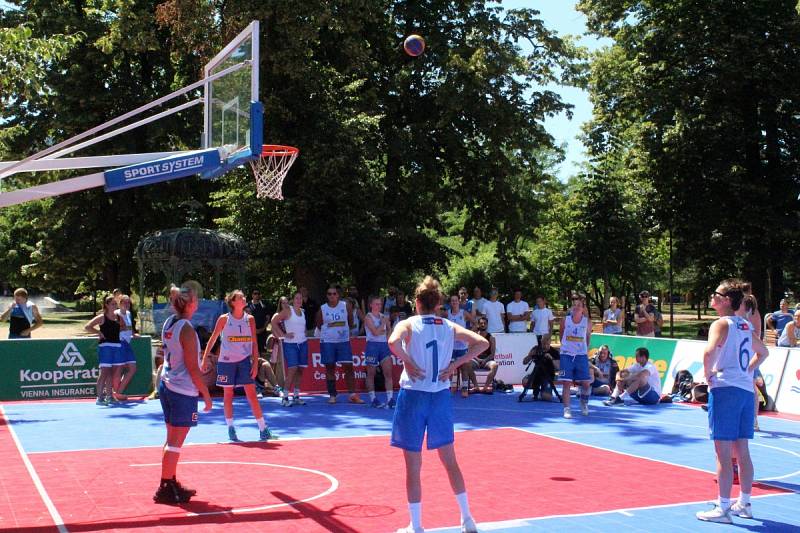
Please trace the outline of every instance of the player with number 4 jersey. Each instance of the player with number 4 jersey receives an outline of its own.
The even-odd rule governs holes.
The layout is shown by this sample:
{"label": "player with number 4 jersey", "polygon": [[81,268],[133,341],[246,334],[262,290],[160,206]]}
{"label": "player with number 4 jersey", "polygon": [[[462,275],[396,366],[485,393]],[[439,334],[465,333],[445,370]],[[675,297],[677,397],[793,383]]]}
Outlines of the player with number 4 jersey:
{"label": "player with number 4 jersey", "polygon": [[[404,368],[400,380],[400,388],[393,420],[391,445],[404,450],[407,478],[406,487],[411,523],[398,532],[416,533],[424,530],[421,524],[421,485],[420,480],[422,443],[427,432],[427,449],[436,449],[446,470],[461,513],[462,532],[476,532],[477,528],[469,510],[464,480],[455,456],[452,405],[449,390],[450,378],[459,367],[487,349],[489,342],[480,335],[435,314],[442,300],[438,282],[428,275],[418,286],[415,294],[417,314],[398,323],[388,340],[391,350],[403,362]],[[456,341],[467,343],[467,352],[451,362],[453,346]]]}

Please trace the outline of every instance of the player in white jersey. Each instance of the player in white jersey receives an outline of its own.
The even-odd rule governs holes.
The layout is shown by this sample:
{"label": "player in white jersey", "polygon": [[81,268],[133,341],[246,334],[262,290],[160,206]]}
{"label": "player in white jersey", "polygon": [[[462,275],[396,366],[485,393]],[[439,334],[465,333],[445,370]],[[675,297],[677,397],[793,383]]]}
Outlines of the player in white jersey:
{"label": "player in white jersey", "polygon": [[[442,308],[442,316],[455,323],[467,329],[469,324],[473,319],[473,315],[461,307],[461,303],[458,293],[449,297],[449,308]],[[469,393],[470,373],[474,379],[474,373],[470,365],[463,365],[459,371],[461,374],[461,396],[468,399]],[[456,340],[453,347],[452,358],[454,360],[464,355],[467,349],[467,344]],[[476,390],[478,385],[476,380],[475,382]]]}
{"label": "player in white jersey", "polygon": [[[742,303],[736,311],[736,315],[744,318],[749,321],[753,329],[753,335],[761,339],[762,337],[762,318],[758,306],[757,299],[752,293],[752,284],[746,281],[742,286],[744,297]],[[759,386],[764,388],[764,381],[760,371],[757,367],[754,373],[754,430],[759,431],[758,419],[759,405]]]}
{"label": "player in white jersey", "polygon": [[156,503],[178,504],[187,502],[197,492],[181,485],[176,479],[176,471],[182,447],[190,428],[197,425],[197,399],[199,394],[204,400],[204,413],[212,409],[212,402],[207,388],[203,381],[199,367],[199,340],[190,320],[197,309],[200,286],[195,282],[185,282],[179,290],[171,293],[171,303],[175,314],[166,319],[162,332],[162,340],[164,348],[164,361],[159,389],[159,399],[163,410],[166,429],[166,440],[162,457],[161,481],[157,491],[153,498]]}
{"label": "player in white jersey", "polygon": [[326,367],[326,383],[329,396],[328,404],[335,404],[337,395],[336,386],[336,368],[337,364],[343,367],[346,385],[350,394],[349,399],[351,403],[361,404],[365,403],[355,391],[355,379],[350,341],[350,329],[354,326],[353,319],[353,309],[349,302],[341,301],[339,292],[336,286],[332,285],[326,290],[327,302],[321,306],[316,318],[316,324],[320,331],[320,343],[321,361]]}
{"label": "player in white jersey", "polygon": [[[293,296],[292,305],[280,311],[273,316],[271,324],[271,330],[274,336],[281,340],[286,368],[286,377],[282,400],[282,405],[289,407],[296,405],[306,405],[300,397],[300,384],[302,380],[303,370],[308,367],[308,344],[306,334],[306,322],[305,313],[302,307],[303,301],[302,292],[296,291]],[[290,401],[289,396],[293,388],[294,393],[293,400]]]}
{"label": "player in white jersey", "polygon": [[264,418],[257,396],[254,379],[258,370],[258,350],[255,318],[244,312],[247,301],[242,290],[235,290],[227,295],[226,300],[230,313],[222,314],[218,319],[213,332],[206,346],[202,362],[202,371],[207,371],[210,351],[219,337],[221,339],[219,359],[217,365],[217,385],[223,388],[224,412],[230,441],[239,441],[234,425],[233,408],[234,387],[243,386],[246,397],[258,425],[260,441],[266,441],[273,437]]}
{"label": "player in white jersey", "polygon": [[135,327],[131,312],[131,300],[129,295],[122,294],[119,300],[119,309],[114,313],[119,317],[119,321],[121,326],[120,337],[121,349],[119,353],[121,364],[114,366],[113,383],[113,396],[115,400],[122,401],[127,400],[127,396],[123,392],[129,384],[136,372],[136,358],[131,345],[132,338],[139,336],[135,333]]}
{"label": "player in white jersey", "polygon": [[560,329],[561,334],[560,367],[557,380],[562,383],[562,400],[564,407],[563,417],[568,419],[572,418],[570,403],[570,386],[573,381],[580,386],[580,406],[582,415],[588,415],[588,401],[591,390],[591,376],[589,371],[588,350],[591,333],[591,322],[586,313],[585,297],[578,292],[572,295],[572,307],[569,313],[561,320]]}
{"label": "player in white jersey", "polygon": [[[452,404],[449,391],[450,378],[457,369],[488,348],[488,341],[479,335],[436,315],[436,308],[441,302],[439,283],[429,275],[416,288],[415,298],[417,314],[398,323],[388,339],[392,352],[403,361],[404,368],[400,380],[400,390],[394,415],[391,445],[403,449],[406,468],[406,487],[411,523],[397,532],[416,533],[424,531],[421,522],[421,450],[427,431],[427,449],[436,449],[446,470],[461,513],[462,532],[472,533],[478,531],[469,509],[465,484],[455,455]],[[451,360],[453,347],[455,341],[468,344],[467,352],[456,360]]]}
{"label": "player in white jersey", "polygon": [[[697,518],[704,521],[732,523],[731,514],[752,519],[750,500],[754,471],[747,441],[754,436],[753,419],[753,371],[768,356],[768,349],[758,337],[753,335],[752,325],[745,319],[734,314],[743,301],[742,283],[738,280],[726,280],[721,283],[711,295],[711,305],[721,317],[710,325],[708,341],[704,353],[704,374],[709,387],[708,416],[711,438],[714,442],[717,461],[717,477],[720,498],[712,510],[696,513]],[[730,497],[733,480],[732,458],[734,451],[738,460],[741,497],[731,506]]]}
{"label": "player in white jersey", "polygon": [[[382,305],[382,299],[377,296],[369,297],[369,311],[364,317],[365,333],[366,337],[365,362],[367,369],[366,386],[370,399],[370,406],[377,408],[393,408],[396,403],[393,396],[393,361],[388,343],[388,335],[391,330],[389,318],[381,313]],[[377,398],[375,392],[375,377],[378,366],[380,366],[383,374],[386,391],[386,403],[381,403]]]}

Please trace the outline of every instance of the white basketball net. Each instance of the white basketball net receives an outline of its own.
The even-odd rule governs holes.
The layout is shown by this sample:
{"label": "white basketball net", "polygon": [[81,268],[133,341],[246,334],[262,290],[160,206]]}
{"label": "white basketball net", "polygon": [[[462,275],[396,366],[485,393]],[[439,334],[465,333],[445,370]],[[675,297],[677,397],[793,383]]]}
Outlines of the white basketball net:
{"label": "white basketball net", "polygon": [[264,145],[261,157],[250,162],[251,167],[255,176],[257,195],[259,199],[269,198],[282,200],[282,184],[287,173],[299,154],[299,150],[293,147],[273,145]]}

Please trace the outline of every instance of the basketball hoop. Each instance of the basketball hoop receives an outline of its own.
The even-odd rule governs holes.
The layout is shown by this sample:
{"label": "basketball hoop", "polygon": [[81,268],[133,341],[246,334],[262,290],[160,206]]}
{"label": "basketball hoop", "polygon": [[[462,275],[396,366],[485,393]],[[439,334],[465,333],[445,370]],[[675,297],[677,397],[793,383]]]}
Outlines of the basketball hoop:
{"label": "basketball hoop", "polygon": [[256,181],[257,196],[259,199],[268,198],[282,200],[282,184],[287,173],[299,154],[299,150],[294,147],[278,145],[263,145],[260,157],[250,162]]}

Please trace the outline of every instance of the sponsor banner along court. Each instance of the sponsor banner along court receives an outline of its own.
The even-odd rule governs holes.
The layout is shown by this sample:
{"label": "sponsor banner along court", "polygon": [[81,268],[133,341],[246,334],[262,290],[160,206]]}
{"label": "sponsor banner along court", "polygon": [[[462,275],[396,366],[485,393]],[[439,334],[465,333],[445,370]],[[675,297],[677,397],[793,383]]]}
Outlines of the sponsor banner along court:
{"label": "sponsor banner along court", "polygon": [[[95,384],[99,374],[96,338],[0,340],[0,373],[4,378],[0,385],[0,400],[53,399],[90,397],[96,394]],[[150,337],[133,338],[132,346],[137,362],[137,373],[125,392],[134,395],[147,394],[151,388],[152,363]]]}

